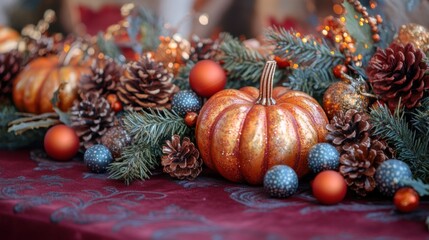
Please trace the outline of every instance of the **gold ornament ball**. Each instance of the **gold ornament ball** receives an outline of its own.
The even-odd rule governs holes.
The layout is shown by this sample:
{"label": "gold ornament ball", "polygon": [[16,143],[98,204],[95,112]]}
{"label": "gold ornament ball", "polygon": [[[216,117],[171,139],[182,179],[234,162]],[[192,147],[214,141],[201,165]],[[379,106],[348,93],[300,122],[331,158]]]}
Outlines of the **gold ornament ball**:
{"label": "gold ornament ball", "polygon": [[344,112],[350,109],[355,109],[360,112],[366,110],[369,104],[369,99],[365,96],[360,93],[359,90],[360,87],[353,84],[348,83],[344,81],[339,81],[331,84],[324,94],[323,99],[323,107],[329,119],[332,119],[337,113]]}
{"label": "gold ornament ball", "polygon": [[185,39],[181,37],[177,34],[176,34],[171,37],[167,37],[161,36],[160,39],[160,43],[154,55],[154,59],[159,62],[162,62],[167,70],[175,75],[179,72],[180,68],[185,65],[187,59],[189,59],[191,47],[190,43]]}
{"label": "gold ornament ball", "polygon": [[429,33],[427,29],[423,26],[417,24],[411,23],[410,24],[402,25],[399,30],[398,34],[395,39],[395,43],[396,42],[406,45],[404,44],[410,43],[412,44],[416,47],[424,51],[424,52],[428,52],[429,50]]}

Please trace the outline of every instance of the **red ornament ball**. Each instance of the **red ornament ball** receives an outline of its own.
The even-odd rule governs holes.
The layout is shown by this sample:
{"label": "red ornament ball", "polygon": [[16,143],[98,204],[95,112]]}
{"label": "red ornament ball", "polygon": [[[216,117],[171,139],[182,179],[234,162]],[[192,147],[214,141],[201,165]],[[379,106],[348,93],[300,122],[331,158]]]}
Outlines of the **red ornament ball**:
{"label": "red ornament ball", "polygon": [[111,107],[114,112],[117,113],[123,110],[123,106],[121,102],[117,101],[116,102],[115,101]]}
{"label": "red ornament ball", "polygon": [[73,156],[75,156],[79,149],[79,139],[75,131],[71,128],[65,125],[57,125],[49,129],[46,134],[44,138],[44,147],[47,154],[54,159],[58,161],[66,161],[72,159]]}
{"label": "red ornament ball", "polygon": [[397,210],[405,213],[414,211],[419,205],[419,197],[418,193],[412,188],[406,187],[400,189],[395,193],[394,198],[394,203]]}
{"label": "red ornament ball", "polygon": [[198,114],[194,112],[187,112],[184,118],[184,120],[185,124],[189,127],[194,127],[196,124],[198,116]]}
{"label": "red ornament ball", "polygon": [[335,171],[331,170],[327,170],[319,173],[315,178],[312,184],[312,188],[313,194],[317,200],[323,204],[328,204],[326,205],[335,204],[341,202],[345,196],[347,191],[347,186],[344,177],[339,173]]}
{"label": "red ornament ball", "polygon": [[190,72],[189,78],[191,89],[201,97],[209,97],[220,91],[225,88],[226,80],[226,75],[222,67],[217,63],[211,60],[202,60],[195,64],[195,65]]}
{"label": "red ornament ball", "polygon": [[275,56],[274,59],[275,60],[277,64],[280,69],[290,67],[291,63],[288,59],[282,58],[278,56]]}
{"label": "red ornament ball", "polygon": [[347,73],[347,67],[345,65],[339,64],[334,67],[332,71],[333,71],[334,76],[337,78],[341,78],[341,77],[343,73]]}

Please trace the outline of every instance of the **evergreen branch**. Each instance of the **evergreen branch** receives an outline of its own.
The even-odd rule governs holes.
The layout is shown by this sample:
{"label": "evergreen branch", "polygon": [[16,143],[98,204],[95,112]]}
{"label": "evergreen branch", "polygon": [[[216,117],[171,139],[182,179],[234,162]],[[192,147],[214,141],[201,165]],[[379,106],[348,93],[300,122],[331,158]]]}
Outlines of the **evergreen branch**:
{"label": "evergreen branch", "polygon": [[[221,42],[220,49],[223,54],[221,56],[221,60],[223,63],[223,67],[228,73],[228,79],[238,79],[234,81],[240,80],[244,82],[243,84],[239,84],[239,86],[246,85],[250,85],[257,86],[259,82],[265,63],[269,58],[264,56],[255,50],[250,49],[245,46],[242,42],[227,33],[222,33],[220,38]],[[274,82],[278,82],[282,77],[281,71],[276,71],[275,79]]]}
{"label": "evergreen branch", "polygon": [[281,57],[289,60],[301,66],[322,69],[329,69],[339,64],[345,60],[345,56],[336,49],[331,49],[327,42],[323,38],[321,42],[319,42],[312,36],[303,38],[300,38],[298,33],[292,31],[288,31],[283,28],[270,28],[265,35],[268,41],[275,45],[274,54]]}
{"label": "evergreen branch", "polygon": [[131,137],[136,141],[140,143],[144,143],[148,145],[152,145],[157,143],[167,138],[171,137],[171,135],[176,134],[181,135],[185,134],[188,129],[187,125],[184,122],[183,118],[178,115],[173,111],[167,110],[149,109],[146,111],[142,111],[138,113],[132,113],[126,114],[123,120],[126,128]]}
{"label": "evergreen branch", "polygon": [[133,181],[137,179],[145,180],[150,178],[151,172],[154,169],[159,165],[157,159],[152,152],[150,147],[146,145],[142,144],[133,144],[133,145],[126,147],[123,151],[120,158],[109,166],[109,178],[120,180],[118,179],[124,180],[125,184],[129,185]]}
{"label": "evergreen branch", "polygon": [[425,196],[429,195],[429,185],[424,183],[419,179],[415,180],[414,179],[412,180],[406,180],[402,182],[407,186],[412,187],[419,195],[420,196]]}
{"label": "evergreen branch", "polygon": [[421,106],[414,111],[416,112],[412,112],[413,117],[411,120],[411,122],[416,129],[424,136],[425,136],[429,135],[429,97],[427,97],[421,101]]}
{"label": "evergreen branch", "polygon": [[149,110],[138,112],[128,112],[123,118],[124,127],[133,140],[133,144],[124,149],[118,162],[112,163],[109,168],[109,177],[113,179],[123,179],[127,185],[137,179],[143,180],[149,178],[153,169],[159,164],[159,159],[162,154],[160,150],[165,140],[169,138],[174,134],[178,134],[182,137],[190,133],[190,129],[184,122],[183,118],[177,115],[174,111],[166,110],[161,110],[147,109]]}
{"label": "evergreen branch", "polygon": [[173,83],[178,86],[181,90],[185,90],[190,89],[189,78],[190,71],[191,71],[195,64],[196,63],[190,60],[189,60],[184,67],[180,68],[180,70],[177,78],[173,80]]}
{"label": "evergreen branch", "polygon": [[107,56],[113,59],[118,63],[120,64],[124,64],[126,60],[124,56],[122,55],[120,50],[116,44],[110,39],[106,39],[104,38],[102,33],[99,33],[97,37],[97,45],[100,51],[106,55]]}
{"label": "evergreen branch", "polygon": [[429,136],[418,136],[415,131],[410,129],[405,118],[405,114],[402,108],[398,107],[393,116],[386,106],[381,106],[371,110],[371,121],[374,127],[374,134],[388,141],[388,143],[395,147],[398,159],[408,163],[415,177],[420,179],[429,180],[429,159],[428,148]]}
{"label": "evergreen branch", "polygon": [[292,89],[302,91],[312,96],[321,103],[322,101],[323,95],[326,90],[329,86],[331,84],[337,80],[333,75],[331,69],[320,69],[304,68],[300,68],[294,70],[289,78],[289,82],[284,83],[283,85],[291,88]]}
{"label": "evergreen branch", "polygon": [[[164,29],[163,24],[160,18],[151,11],[143,6],[141,5],[134,8],[133,12],[127,19],[130,25],[127,29],[128,34],[130,38],[133,48],[135,52],[140,53],[143,51],[151,51],[156,50],[160,43],[159,36],[164,36]],[[140,43],[139,45],[138,38],[141,37],[140,39]],[[138,36],[140,32],[141,36]]]}

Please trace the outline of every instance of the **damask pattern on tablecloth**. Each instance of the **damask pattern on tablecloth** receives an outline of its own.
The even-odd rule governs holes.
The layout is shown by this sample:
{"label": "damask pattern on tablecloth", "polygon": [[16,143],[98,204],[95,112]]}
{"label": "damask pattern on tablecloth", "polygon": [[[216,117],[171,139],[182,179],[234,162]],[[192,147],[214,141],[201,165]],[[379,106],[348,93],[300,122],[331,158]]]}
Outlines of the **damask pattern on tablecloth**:
{"label": "damask pattern on tablecloth", "polygon": [[[262,187],[257,187],[232,183],[220,178],[204,174],[195,180],[175,180],[158,171],[150,180],[134,182],[131,186],[126,186],[121,182],[108,179],[108,175],[88,173],[82,161],[64,163],[56,162],[52,164],[42,159],[31,161],[27,159],[7,161],[0,155],[0,218],[2,207],[7,207],[14,218],[25,218],[37,213],[40,221],[81,231],[88,231],[103,238],[123,239],[127,238],[138,239],[142,238],[159,239],[191,239],[196,237],[207,239],[283,239],[287,236],[301,237],[307,239],[394,239],[398,235],[398,231],[409,231],[408,228],[401,229],[393,226],[418,226],[423,225],[424,218],[429,215],[428,202],[423,199],[421,204],[425,206],[410,214],[397,214],[390,199],[364,200],[347,200],[335,205],[320,205],[312,195],[309,184],[301,184],[296,194],[286,199],[269,198]],[[379,229],[386,229],[381,233],[366,232],[359,228],[375,227]],[[352,226],[345,223],[349,216],[360,221],[359,226]],[[330,230],[325,226],[331,226],[341,225],[337,230]],[[316,223],[310,228],[305,228],[307,223]]]}
{"label": "damask pattern on tablecloth", "polygon": [[74,167],[82,164],[81,158],[78,157],[80,156],[75,157],[70,161],[65,162],[61,161],[55,161],[48,157],[46,153],[42,150],[41,149],[37,149],[30,152],[30,159],[34,161],[38,165],[32,170],[37,171],[55,171],[65,169],[71,169]]}
{"label": "damask pattern on tablecloth", "polygon": [[[113,187],[103,187],[103,191],[95,190],[85,190],[69,192],[60,190],[64,182],[75,182],[71,179],[67,179],[57,176],[42,175],[39,179],[33,179],[23,176],[13,179],[0,179],[0,200],[16,200],[19,202],[15,204],[13,209],[15,213],[22,213],[28,210],[39,206],[48,205],[58,202],[65,205],[53,211],[50,217],[52,222],[58,223],[64,220],[68,220],[80,224],[85,224],[97,222],[118,221],[136,213],[128,209],[139,206],[142,201],[153,200],[158,200],[166,198],[167,194],[161,192],[149,191],[120,191]],[[103,205],[103,213],[88,213],[88,210],[99,205]],[[45,187],[47,186],[58,187],[53,191],[49,191],[38,194],[33,193],[39,192],[41,186]],[[33,194],[28,194],[22,192],[30,190]]]}

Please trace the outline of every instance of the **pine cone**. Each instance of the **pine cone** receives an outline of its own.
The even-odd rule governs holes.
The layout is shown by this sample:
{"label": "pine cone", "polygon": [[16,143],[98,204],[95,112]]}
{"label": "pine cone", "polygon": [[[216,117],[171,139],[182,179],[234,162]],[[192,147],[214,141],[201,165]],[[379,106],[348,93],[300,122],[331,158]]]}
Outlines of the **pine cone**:
{"label": "pine cone", "polygon": [[429,76],[424,74],[428,69],[428,65],[422,60],[425,56],[422,50],[414,48],[413,44],[407,44],[404,48],[403,44],[393,43],[390,47],[384,50],[379,49],[371,59],[368,65],[367,71],[370,83],[371,83],[374,93],[380,96],[382,101],[386,103],[391,111],[395,110],[400,100],[402,105],[409,109],[418,106],[424,95],[424,91],[429,89]]}
{"label": "pine cone", "polygon": [[162,149],[163,154],[161,161],[162,166],[165,173],[169,173],[171,177],[182,179],[186,179],[190,180],[194,179],[201,173],[202,169],[202,161],[199,156],[199,152],[198,150],[188,137],[184,137],[182,143],[179,135],[173,135],[171,141],[167,140],[165,145]]}
{"label": "pine cone", "polygon": [[81,147],[87,149],[93,145],[100,143],[102,137],[109,128],[113,126],[114,122],[114,112],[112,111],[108,101],[94,92],[91,92],[84,95],[81,101],[76,101],[71,110],[70,117],[71,125],[75,130],[80,139]]}
{"label": "pine cone", "polygon": [[0,54],[0,94],[2,95],[11,93],[12,89],[12,85],[13,79],[17,76],[21,69],[22,56],[21,55],[18,51],[11,51],[4,53]]}
{"label": "pine cone", "polygon": [[206,39],[201,39],[197,36],[193,36],[192,38],[191,47],[190,60],[194,61],[192,62],[197,62],[201,60],[214,59],[216,55],[218,52],[219,44],[218,42],[208,38]]}
{"label": "pine cone", "polygon": [[346,148],[346,153],[342,154],[340,158],[340,166],[339,171],[344,177],[349,188],[361,196],[366,196],[367,193],[371,192],[375,189],[376,185],[374,177],[377,167],[384,161],[393,157],[393,150],[387,146],[386,142],[376,139],[372,139],[369,144],[355,144],[351,145]]}
{"label": "pine cone", "polygon": [[367,113],[359,112],[355,109],[351,109],[344,112],[340,112],[340,114],[333,117],[330,122],[326,127],[328,131],[326,138],[328,142],[335,146],[340,153],[344,153],[345,149],[348,149],[351,145],[356,144],[364,144],[368,145],[370,142],[370,130],[373,128],[369,121],[370,117]]}
{"label": "pine cone", "polygon": [[80,96],[90,92],[95,92],[101,96],[107,98],[107,94],[116,93],[116,89],[118,84],[119,84],[122,71],[119,65],[112,60],[106,59],[98,59],[91,68],[92,74],[83,76],[80,82]]}
{"label": "pine cone", "polygon": [[132,110],[137,111],[146,108],[170,108],[172,95],[179,90],[177,86],[172,83],[173,75],[171,74],[164,68],[162,63],[158,63],[153,60],[143,56],[141,62],[132,62],[128,63],[127,68],[121,79],[121,85],[118,89],[118,96],[122,103],[123,103],[126,110]]}

